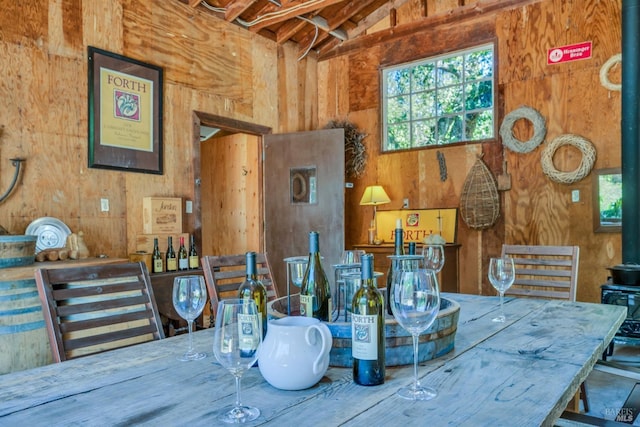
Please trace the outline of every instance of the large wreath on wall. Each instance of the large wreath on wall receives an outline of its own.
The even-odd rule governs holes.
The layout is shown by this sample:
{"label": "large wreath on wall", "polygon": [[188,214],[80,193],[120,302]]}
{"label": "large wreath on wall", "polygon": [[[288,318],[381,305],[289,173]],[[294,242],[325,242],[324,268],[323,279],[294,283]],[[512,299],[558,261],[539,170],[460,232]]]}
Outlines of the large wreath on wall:
{"label": "large wreath on wall", "polygon": [[364,174],[367,158],[365,145],[362,141],[368,135],[358,130],[355,125],[347,121],[331,120],[325,127],[326,129],[339,128],[344,129],[345,141],[345,174],[349,177],[358,178]]}

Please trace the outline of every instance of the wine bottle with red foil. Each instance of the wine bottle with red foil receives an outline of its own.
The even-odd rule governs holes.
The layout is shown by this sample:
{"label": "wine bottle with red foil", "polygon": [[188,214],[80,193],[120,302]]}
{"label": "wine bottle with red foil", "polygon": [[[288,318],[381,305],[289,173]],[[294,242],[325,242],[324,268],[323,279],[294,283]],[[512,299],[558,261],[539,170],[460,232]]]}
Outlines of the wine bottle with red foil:
{"label": "wine bottle with red foil", "polygon": [[[393,295],[393,289],[392,291],[394,269],[396,262],[393,258],[391,261],[387,274],[386,301],[386,306],[388,315],[393,316],[391,308],[391,299]],[[403,232],[401,220],[396,221],[394,249],[394,255],[398,256],[400,255],[404,255],[404,251]]]}
{"label": "wine bottle with red foil", "polygon": [[385,331],[384,300],[382,294],[378,291],[373,270],[373,255],[367,253],[361,257],[361,283],[352,300],[352,311],[351,315],[352,327],[351,335],[352,339],[353,377],[355,384],[370,386],[383,384],[385,379]]}
{"label": "wine bottle with red foil", "polygon": [[332,310],[332,305],[330,285],[321,263],[321,257],[319,249],[319,236],[318,232],[313,231],[309,233],[309,255],[307,267],[302,282],[300,297],[300,314],[304,316],[317,318],[322,321],[331,322]]}

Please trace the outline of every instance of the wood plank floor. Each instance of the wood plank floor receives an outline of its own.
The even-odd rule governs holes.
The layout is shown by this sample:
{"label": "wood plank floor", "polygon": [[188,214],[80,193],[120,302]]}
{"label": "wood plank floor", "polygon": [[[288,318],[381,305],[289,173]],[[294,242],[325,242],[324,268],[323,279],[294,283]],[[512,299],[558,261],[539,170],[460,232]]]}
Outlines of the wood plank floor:
{"label": "wood plank floor", "polygon": [[[597,368],[591,373],[586,382],[590,409],[587,415],[607,420],[615,421],[622,408],[621,416],[628,416],[632,412],[632,408],[625,408],[625,403],[634,387],[640,381],[640,347],[615,344],[613,356],[607,357],[607,361],[624,366],[634,368],[639,370],[630,374],[632,378],[603,371]],[[635,413],[636,417],[634,424],[624,423],[628,425],[640,426],[640,416]],[[603,425],[604,423],[599,424],[595,423],[592,425]],[[618,421],[624,421],[619,418]]]}

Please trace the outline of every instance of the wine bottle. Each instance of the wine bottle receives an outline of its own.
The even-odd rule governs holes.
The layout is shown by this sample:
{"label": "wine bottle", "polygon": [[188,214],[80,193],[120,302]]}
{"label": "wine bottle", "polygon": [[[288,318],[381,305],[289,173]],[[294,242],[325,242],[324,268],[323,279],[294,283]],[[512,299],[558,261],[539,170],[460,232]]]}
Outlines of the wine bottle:
{"label": "wine bottle", "polygon": [[187,270],[188,268],[188,255],[186,249],[184,245],[184,237],[180,235],[180,242],[178,254],[178,269],[181,270]]}
{"label": "wine bottle", "polygon": [[172,239],[170,235],[168,238],[168,246],[166,254],[166,271],[169,272],[173,271],[177,271],[177,260],[175,252],[173,248]]}
{"label": "wine bottle", "polygon": [[416,243],[414,242],[409,242],[408,245],[408,254],[411,255],[415,255]]}
{"label": "wine bottle", "polygon": [[[387,313],[392,316],[393,314],[391,308],[391,299],[393,295],[392,286],[393,283],[394,265],[397,262],[392,258],[387,274],[386,301]],[[404,255],[403,231],[401,222],[399,219],[396,224],[395,234],[394,255]]]}
{"label": "wine bottle", "polygon": [[384,300],[382,294],[378,291],[373,272],[373,255],[367,253],[361,257],[361,283],[352,300],[352,329],[351,333],[352,339],[353,377],[355,383],[360,385],[369,386],[383,384],[385,377],[385,339]]}
{"label": "wine bottle", "polygon": [[265,338],[267,330],[267,292],[264,285],[257,277],[256,254],[255,252],[247,252],[245,256],[246,258],[246,276],[245,280],[240,286],[238,290],[238,298],[245,299],[251,299],[255,301],[259,313],[258,316],[258,326],[261,330],[263,339]]}
{"label": "wine bottle", "polygon": [[332,306],[330,284],[324,271],[321,262],[321,258],[319,250],[319,236],[318,232],[313,231],[309,233],[309,254],[307,267],[303,278],[300,295],[300,314],[304,316],[318,318],[319,320],[329,322],[332,316]]}
{"label": "wine bottle", "polygon": [[196,249],[194,236],[193,233],[190,237],[189,259],[188,257],[188,259],[189,269],[198,269],[199,267],[199,261],[198,254]]}
{"label": "wine bottle", "polygon": [[163,261],[159,247],[158,242],[158,238],[154,238],[154,247],[152,257],[153,262],[152,267],[152,272],[155,273],[162,273],[163,271]]}

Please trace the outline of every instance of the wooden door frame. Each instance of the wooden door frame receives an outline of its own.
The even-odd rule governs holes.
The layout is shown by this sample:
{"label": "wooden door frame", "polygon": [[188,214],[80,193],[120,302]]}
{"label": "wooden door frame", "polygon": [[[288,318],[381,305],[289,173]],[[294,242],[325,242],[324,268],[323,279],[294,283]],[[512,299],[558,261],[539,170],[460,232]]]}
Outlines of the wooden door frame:
{"label": "wooden door frame", "polygon": [[[202,247],[202,226],[201,205],[202,201],[201,190],[201,169],[200,165],[201,159],[201,152],[200,129],[201,125],[218,128],[229,133],[241,133],[259,136],[260,154],[263,150],[263,135],[272,133],[272,128],[199,111],[194,110],[192,116],[192,150],[193,156],[192,165],[194,173],[194,199],[193,203],[194,225],[194,238],[198,247]],[[260,192],[259,196],[260,214],[262,220],[259,225],[260,240],[260,247],[264,250],[265,243],[264,234],[263,190],[264,186],[263,169],[262,160],[258,165],[258,174],[260,182]]]}

